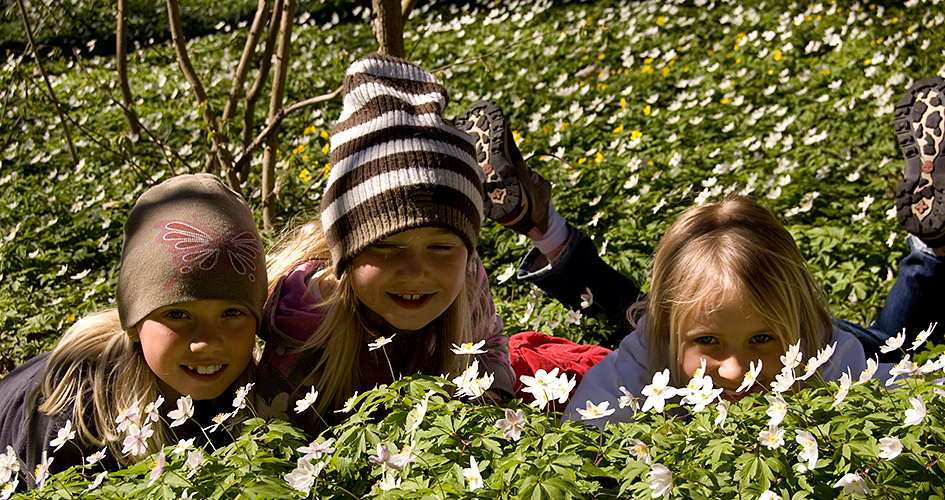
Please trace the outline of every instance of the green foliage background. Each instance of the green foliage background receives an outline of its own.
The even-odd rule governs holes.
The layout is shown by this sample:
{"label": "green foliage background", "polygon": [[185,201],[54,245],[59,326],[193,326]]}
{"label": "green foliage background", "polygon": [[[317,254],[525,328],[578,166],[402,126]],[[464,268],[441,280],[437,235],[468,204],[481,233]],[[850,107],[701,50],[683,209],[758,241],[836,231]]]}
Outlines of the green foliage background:
{"label": "green foliage background", "polygon": [[[774,1],[761,4],[622,2],[421,3],[407,24],[406,43],[409,57],[437,73],[453,94],[447,114],[453,117],[478,99],[493,99],[505,108],[521,149],[540,173],[554,182],[556,210],[593,236],[607,261],[645,286],[649,256],[671,219],[694,203],[740,192],[757,196],[784,218],[841,318],[868,324],[874,318],[895,275],[896,263],[905,252],[904,234],[888,211],[902,164],[892,127],[892,107],[912,79],[943,72],[942,40],[934,36],[943,16],[931,1],[902,4],[841,4]],[[49,347],[75,317],[110,304],[123,222],[132,201],[147,187],[174,174],[200,169],[209,144],[196,107],[166,42],[132,51],[130,77],[137,111],[150,132],[134,143],[129,139],[115,89],[112,57],[49,57],[45,63],[76,140],[81,162],[73,166],[58,121],[29,56],[10,50],[0,75],[3,86],[0,240],[0,353],[4,370]],[[349,62],[375,48],[366,7],[312,2],[298,18],[287,98],[289,103],[336,89]],[[297,112],[283,124],[279,187],[282,223],[315,213],[327,162],[327,134],[340,106],[338,100]],[[493,292],[510,332],[534,327],[535,314],[526,318],[530,286],[494,279],[518,261],[528,248],[522,239],[487,222],[481,238],[483,259],[493,276]],[[219,108],[246,33],[245,23],[222,22],[214,33],[190,40],[192,59]],[[560,306],[545,298],[539,304],[542,331],[613,345],[610,327],[590,317],[577,327],[552,328]],[[258,178],[251,177],[245,189],[252,205],[258,204]],[[227,129],[235,143],[238,128]]]}
{"label": "green foliage background", "polygon": [[[592,235],[605,260],[646,287],[649,257],[667,225],[685,208],[735,192],[755,195],[782,217],[826,291],[836,316],[866,325],[876,316],[905,251],[904,236],[890,210],[903,162],[893,134],[893,106],[914,78],[945,73],[945,40],[940,35],[945,13],[940,0],[896,2],[697,1],[505,2],[421,2],[407,23],[407,56],[438,75],[453,95],[446,115],[455,116],[477,99],[495,99],[505,110],[523,152],[538,172],[555,183],[555,208],[569,220]],[[92,20],[72,23],[54,17],[39,28],[43,41],[82,40],[86,55],[75,59],[69,50],[44,46],[45,65],[74,137],[81,162],[73,165],[56,114],[30,56],[20,50],[16,3],[4,2],[5,59],[0,75],[0,374],[49,347],[78,316],[111,305],[121,242],[121,226],[135,198],[148,187],[175,174],[200,170],[209,144],[195,101],[177,68],[162,22],[163,8],[135,3],[133,35],[139,47],[130,54],[130,76],[137,111],[149,133],[133,142],[117,102],[114,60],[107,53],[112,20],[106,3],[49,4]],[[349,63],[375,48],[367,9],[359,4],[314,1],[303,5],[298,20],[286,101],[293,102],[337,89]],[[578,326],[557,322],[568,311],[546,297],[529,313],[532,287],[500,278],[528,249],[523,239],[487,221],[481,236],[481,254],[493,278],[493,294],[510,333],[532,328],[581,341],[616,345],[612,327],[599,318],[584,318]],[[298,112],[283,123],[278,182],[282,225],[315,214],[326,171],[328,133],[341,105],[337,100]],[[214,2],[185,8],[191,33],[207,33],[190,41],[191,57],[219,109],[246,35],[245,19],[253,4]],[[259,206],[258,176],[252,175],[244,189],[251,205]],[[237,126],[226,132],[236,142]]]}

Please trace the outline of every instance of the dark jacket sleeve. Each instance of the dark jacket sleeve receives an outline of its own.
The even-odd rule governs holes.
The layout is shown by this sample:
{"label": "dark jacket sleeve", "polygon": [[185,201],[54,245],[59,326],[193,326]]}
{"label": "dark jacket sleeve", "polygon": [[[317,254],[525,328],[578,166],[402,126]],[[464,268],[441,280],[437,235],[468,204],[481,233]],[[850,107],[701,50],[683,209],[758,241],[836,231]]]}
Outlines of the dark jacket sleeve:
{"label": "dark jacket sleeve", "polygon": [[67,442],[56,452],[48,443],[56,438],[59,430],[71,416],[71,410],[60,414],[49,416],[42,414],[37,408],[37,398],[30,396],[40,385],[49,353],[43,353],[29,360],[15,369],[0,381],[0,453],[7,453],[7,446],[11,446],[15,452],[20,463],[20,490],[25,486],[30,489],[36,487],[33,475],[44,451],[54,459],[49,472],[55,474],[82,463],[85,451],[72,442]]}

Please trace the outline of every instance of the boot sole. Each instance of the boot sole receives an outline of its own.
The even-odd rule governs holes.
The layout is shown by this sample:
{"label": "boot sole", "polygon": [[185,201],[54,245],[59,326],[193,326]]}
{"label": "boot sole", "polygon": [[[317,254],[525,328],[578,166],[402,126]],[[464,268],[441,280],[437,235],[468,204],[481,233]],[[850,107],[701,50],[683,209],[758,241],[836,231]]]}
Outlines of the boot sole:
{"label": "boot sole", "polygon": [[522,189],[511,160],[507,155],[506,140],[513,140],[507,136],[504,115],[497,105],[489,101],[480,101],[467,108],[455,121],[455,127],[473,136],[475,140],[477,161],[481,169],[480,176],[485,194],[484,201],[484,212],[487,217],[498,222],[518,216],[522,210]]}
{"label": "boot sole", "polygon": [[937,76],[917,80],[898,102],[895,111],[895,127],[897,139],[905,159],[904,178],[898,185],[896,205],[898,221],[908,232],[915,235],[932,247],[945,246],[945,150],[945,80]]}

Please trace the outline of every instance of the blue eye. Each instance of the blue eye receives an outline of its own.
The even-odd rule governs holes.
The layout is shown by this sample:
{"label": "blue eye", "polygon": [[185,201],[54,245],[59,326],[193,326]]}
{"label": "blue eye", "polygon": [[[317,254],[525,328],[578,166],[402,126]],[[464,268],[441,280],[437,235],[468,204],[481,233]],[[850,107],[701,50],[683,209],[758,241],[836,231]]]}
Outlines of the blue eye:
{"label": "blue eye", "polygon": [[694,342],[699,344],[706,345],[716,344],[717,342],[718,341],[714,338],[716,337],[708,336],[702,336],[704,337],[699,337],[694,340]]}
{"label": "blue eye", "polygon": [[759,334],[752,337],[751,341],[755,343],[765,343],[773,340],[775,339],[771,336],[766,334]]}

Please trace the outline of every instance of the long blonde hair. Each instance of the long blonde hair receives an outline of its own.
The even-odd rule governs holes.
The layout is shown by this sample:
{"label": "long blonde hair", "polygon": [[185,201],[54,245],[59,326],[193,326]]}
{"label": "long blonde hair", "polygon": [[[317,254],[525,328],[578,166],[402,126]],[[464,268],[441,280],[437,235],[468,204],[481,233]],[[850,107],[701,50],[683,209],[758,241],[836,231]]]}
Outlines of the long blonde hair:
{"label": "long blonde hair", "polygon": [[[300,351],[322,350],[319,358],[306,380],[311,381],[320,394],[316,410],[323,415],[331,409],[341,406],[348,397],[363,389],[363,376],[359,364],[367,349],[367,343],[379,333],[378,329],[371,326],[367,309],[356,296],[351,282],[350,269],[342,273],[331,295],[315,307],[324,308],[325,313],[321,324],[313,326],[313,332]],[[464,360],[448,349],[452,342],[458,345],[472,340],[474,326],[484,320],[488,312],[480,300],[479,260],[477,255],[470,254],[465,280],[457,297],[444,313],[418,332],[412,341],[417,347],[403,366],[404,375],[423,372],[430,375],[457,374],[465,367]],[[285,234],[268,258],[268,268],[270,299],[264,316],[269,318],[278,298],[273,295],[280,279],[294,268],[306,262],[316,261],[323,263],[322,268],[332,273],[334,267],[320,221],[315,219]],[[309,287],[318,287],[318,280],[313,280]]]}
{"label": "long blonde hair", "polygon": [[689,209],[674,223],[659,242],[654,259],[651,282],[644,308],[646,313],[643,323],[649,350],[649,369],[654,372],[670,367],[674,383],[681,384],[678,357],[681,325],[686,319],[715,307],[709,302],[721,300],[725,294],[737,290],[777,335],[785,350],[800,339],[802,351],[807,357],[831,340],[833,328],[827,302],[791,235],[770,211],[750,198],[739,196]]}
{"label": "long blonde hair", "polygon": [[[54,415],[71,410],[78,442],[87,446],[106,447],[109,455],[122,467],[135,463],[136,458],[122,454],[122,435],[117,431],[116,418],[127,409],[136,407],[139,415],[145,415],[147,406],[155,401],[160,393],[156,376],[149,368],[139,344],[132,342],[128,332],[122,329],[117,309],[111,308],[85,316],[68,329],[49,356],[42,380],[34,396],[40,396],[38,410],[47,415]],[[171,433],[162,419],[151,427],[155,432],[147,441],[147,454],[156,453],[165,446],[173,444]],[[252,380],[254,366],[251,362],[236,383],[241,384]]]}

